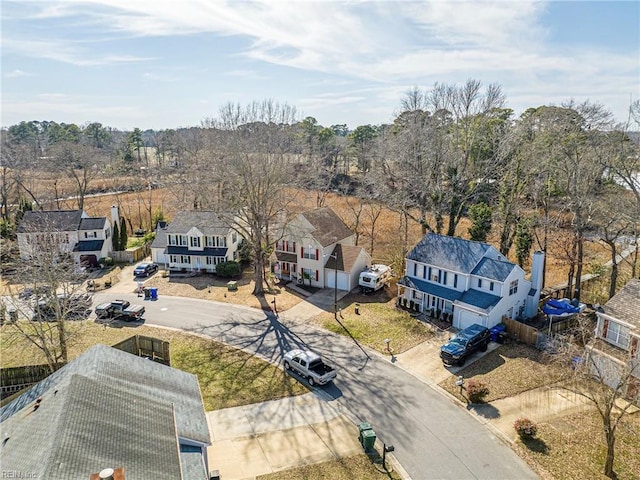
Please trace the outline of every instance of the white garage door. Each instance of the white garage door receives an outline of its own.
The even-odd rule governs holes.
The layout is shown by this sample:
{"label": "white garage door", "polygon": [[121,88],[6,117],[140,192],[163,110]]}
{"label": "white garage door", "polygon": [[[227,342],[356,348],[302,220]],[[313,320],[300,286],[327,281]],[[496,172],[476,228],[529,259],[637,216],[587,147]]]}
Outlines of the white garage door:
{"label": "white garage door", "polygon": [[476,323],[482,324],[482,319],[480,316],[468,311],[464,310],[460,310],[457,319],[458,319],[457,324],[453,326],[460,329],[466,328]]}
{"label": "white garage door", "polygon": [[[338,290],[348,291],[350,290],[349,285],[349,278],[347,273],[339,271],[337,275],[337,285]],[[327,270],[326,283],[327,288],[334,288],[335,284],[335,272],[332,270]]]}

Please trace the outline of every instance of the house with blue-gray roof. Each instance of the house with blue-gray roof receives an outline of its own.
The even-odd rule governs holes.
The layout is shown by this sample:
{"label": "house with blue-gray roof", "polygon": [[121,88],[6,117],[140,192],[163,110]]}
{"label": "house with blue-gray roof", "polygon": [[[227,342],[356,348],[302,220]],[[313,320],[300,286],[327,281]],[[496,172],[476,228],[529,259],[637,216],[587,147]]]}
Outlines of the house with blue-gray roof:
{"label": "house with blue-gray roof", "polygon": [[238,260],[238,250],[242,237],[230,226],[232,222],[228,216],[211,211],[181,211],[176,214],[174,218],[169,224],[163,223],[156,228],[156,236],[151,246],[152,260],[170,271],[177,272],[205,272],[214,273],[219,263]]}
{"label": "house with blue-gray roof", "polygon": [[209,480],[207,448],[212,444],[198,381],[195,375],[104,345],[96,345],[0,408],[0,431],[2,435],[2,471],[7,474],[6,478],[34,478],[52,480],[91,479],[98,472],[108,469],[126,473],[126,479],[189,480]]}
{"label": "house with blue-gray roof", "polygon": [[526,279],[525,271],[502,255],[497,249],[488,244],[432,233],[428,233],[407,255],[405,275],[398,283],[400,304],[434,317],[449,321],[454,327],[462,329],[475,323],[490,327],[500,323],[503,317],[515,319],[532,317],[537,314],[542,278],[543,252],[535,252],[531,280]]}

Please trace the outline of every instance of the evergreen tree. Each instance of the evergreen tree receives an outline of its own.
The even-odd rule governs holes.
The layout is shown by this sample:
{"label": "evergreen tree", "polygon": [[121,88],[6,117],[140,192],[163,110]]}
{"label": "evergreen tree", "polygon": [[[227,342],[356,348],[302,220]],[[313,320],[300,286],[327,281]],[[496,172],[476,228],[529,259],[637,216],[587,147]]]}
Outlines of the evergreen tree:
{"label": "evergreen tree", "polygon": [[492,226],[492,219],[493,209],[485,203],[483,202],[478,204],[474,205],[469,208],[469,217],[472,222],[471,226],[468,230],[471,240],[485,242]]}
{"label": "evergreen tree", "polygon": [[115,221],[113,226],[112,243],[112,250],[115,251],[119,251],[119,246],[120,236],[119,229],[117,221]]}
{"label": "evergreen tree", "polygon": [[120,229],[119,246],[119,251],[122,251],[126,250],[128,241],[126,222],[125,218],[123,216],[121,219]]}
{"label": "evergreen tree", "polygon": [[526,264],[529,258],[531,249],[533,245],[532,225],[530,218],[525,218],[518,222],[516,229],[516,237],[515,241],[516,245],[516,253],[518,265],[522,267]]}

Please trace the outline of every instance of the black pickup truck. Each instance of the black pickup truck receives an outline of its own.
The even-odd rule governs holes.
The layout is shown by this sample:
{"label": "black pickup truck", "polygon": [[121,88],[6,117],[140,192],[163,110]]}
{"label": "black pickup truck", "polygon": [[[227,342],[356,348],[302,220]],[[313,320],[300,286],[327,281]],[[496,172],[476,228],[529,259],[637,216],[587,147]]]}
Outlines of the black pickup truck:
{"label": "black pickup truck", "polygon": [[462,366],[465,362],[467,358],[477,351],[486,351],[490,338],[490,332],[488,328],[478,324],[474,324],[459,332],[444,345],[441,347],[440,356],[444,363],[448,365],[457,365]]}
{"label": "black pickup truck", "polygon": [[145,311],[145,307],[140,305],[131,305],[129,301],[123,300],[115,300],[108,303],[104,303],[97,306],[95,309],[96,316],[100,319],[105,319],[110,318],[121,319],[125,321],[135,321],[141,319]]}

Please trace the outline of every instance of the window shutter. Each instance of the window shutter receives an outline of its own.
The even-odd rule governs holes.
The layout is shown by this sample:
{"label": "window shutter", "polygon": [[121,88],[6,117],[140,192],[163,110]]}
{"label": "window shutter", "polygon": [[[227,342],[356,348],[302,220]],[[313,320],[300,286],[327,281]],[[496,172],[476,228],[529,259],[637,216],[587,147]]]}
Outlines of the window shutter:
{"label": "window shutter", "polygon": [[304,247],[301,247],[301,257],[304,258]]}
{"label": "window shutter", "polygon": [[638,344],[639,342],[637,337],[631,337],[631,339],[630,354],[631,358],[636,358],[636,354],[638,350]]}
{"label": "window shutter", "polygon": [[605,318],[603,322],[602,334],[602,338],[607,338],[607,333],[609,324],[609,320]]}
{"label": "window shutter", "polygon": [[293,245],[293,251],[296,252],[296,243],[294,240]]}
{"label": "window shutter", "polygon": [[319,279],[319,272],[317,269],[315,272],[315,280],[318,281]]}
{"label": "window shutter", "polygon": [[315,260],[318,260],[319,258],[319,251],[320,250],[316,249],[315,256]]}

